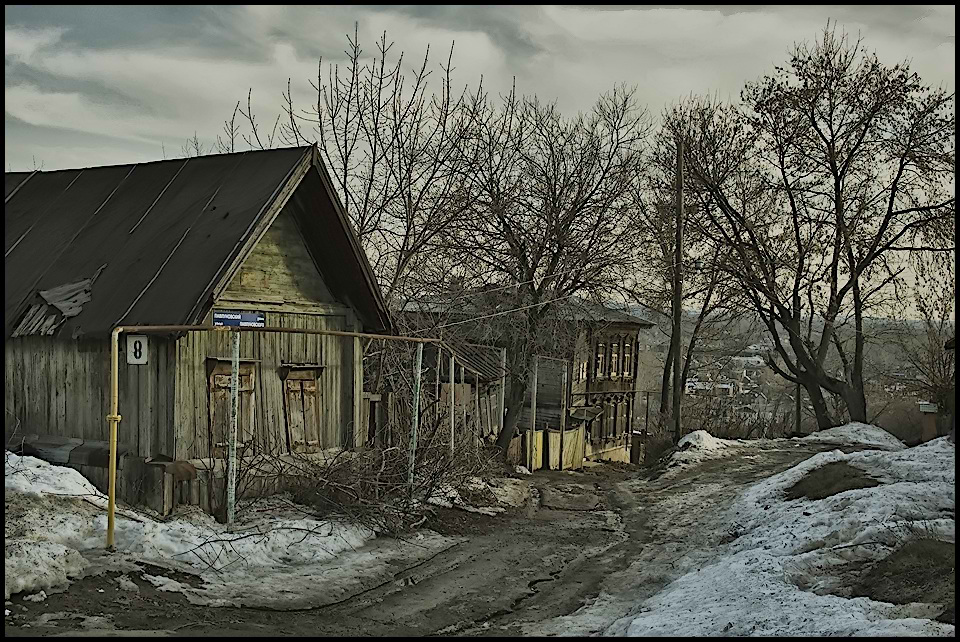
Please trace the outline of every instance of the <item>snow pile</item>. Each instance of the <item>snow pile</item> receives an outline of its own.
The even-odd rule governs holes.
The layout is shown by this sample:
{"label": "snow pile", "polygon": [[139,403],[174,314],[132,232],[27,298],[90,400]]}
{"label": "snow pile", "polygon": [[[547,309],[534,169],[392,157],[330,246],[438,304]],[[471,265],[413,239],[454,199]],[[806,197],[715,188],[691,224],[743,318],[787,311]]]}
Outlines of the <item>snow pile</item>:
{"label": "snow pile", "polygon": [[497,505],[491,506],[473,506],[454,488],[448,485],[443,485],[437,488],[426,503],[445,508],[454,508],[487,515],[492,515],[505,512],[506,508],[515,508],[523,505],[530,496],[530,487],[528,482],[520,479],[502,478],[496,478],[487,480],[475,477],[464,480],[464,490],[486,496],[496,501]]}
{"label": "snow pile", "polygon": [[889,450],[900,450],[906,447],[901,441],[891,434],[878,426],[856,422],[852,422],[844,425],[817,432],[802,438],[801,441],[842,445],[865,446]]}
{"label": "snow pile", "polygon": [[[427,503],[433,505],[445,508],[457,508],[465,511],[488,515],[494,515],[505,511],[504,507],[496,506],[477,507],[471,505],[463,499],[459,492],[454,488],[448,485],[440,485],[427,500]],[[483,484],[484,489],[487,486]]]}
{"label": "snow pile", "polygon": [[488,485],[496,498],[499,504],[506,506],[515,508],[524,505],[530,497],[531,491],[529,483],[525,480],[506,478],[491,479]]}
{"label": "snow pile", "polygon": [[[827,593],[840,585],[830,572],[849,562],[868,562],[886,557],[913,528],[947,541],[955,541],[955,447],[943,437],[915,448],[887,452],[874,450],[847,454],[837,451],[821,453],[784,472],[752,486],[731,506],[728,517],[732,530],[740,534],[718,561],[683,576],[608,628],[606,634],[638,636],[661,635],[684,636],[728,635],[813,636],[954,635],[954,626],[931,621],[943,607],[923,604],[894,605],[863,598],[850,599]],[[831,462],[844,462],[883,483],[879,486],[845,491],[819,500],[785,500],[784,491],[811,472]]]}
{"label": "snow pile", "polygon": [[720,439],[703,430],[698,430],[684,436],[677,444],[677,451],[671,455],[671,465],[693,463],[729,454],[725,452],[729,447],[742,445],[739,441]]}
{"label": "snow pile", "polygon": [[740,442],[730,440],[726,440],[715,438],[706,431],[702,430],[698,430],[684,436],[678,443],[678,448],[682,450],[705,450],[709,451],[722,449],[732,445],[736,445]]}
{"label": "snow pile", "polygon": [[[7,512],[5,523],[6,594],[59,586],[81,573],[86,564],[80,552],[103,548],[106,530],[105,497],[74,469],[49,464],[39,459],[7,453],[5,461],[5,496]],[[203,513],[162,522],[121,510],[115,525],[115,546],[117,551],[150,561],[186,563],[201,571],[240,567],[271,567],[312,564],[331,559],[340,552],[357,548],[376,536],[372,531],[338,522],[311,518],[304,506],[285,515],[266,517],[254,516],[239,520],[232,532]]]}
{"label": "snow pile", "polygon": [[77,471],[71,468],[52,465],[40,459],[28,456],[22,457],[10,452],[5,452],[5,491],[13,491],[36,497],[44,495],[83,496],[106,500],[105,496]]}
{"label": "snow pile", "polygon": [[53,588],[67,584],[70,578],[79,576],[87,566],[87,562],[77,551],[55,543],[43,541],[33,541],[22,539],[5,539],[5,578],[4,589],[6,601],[13,594]]}

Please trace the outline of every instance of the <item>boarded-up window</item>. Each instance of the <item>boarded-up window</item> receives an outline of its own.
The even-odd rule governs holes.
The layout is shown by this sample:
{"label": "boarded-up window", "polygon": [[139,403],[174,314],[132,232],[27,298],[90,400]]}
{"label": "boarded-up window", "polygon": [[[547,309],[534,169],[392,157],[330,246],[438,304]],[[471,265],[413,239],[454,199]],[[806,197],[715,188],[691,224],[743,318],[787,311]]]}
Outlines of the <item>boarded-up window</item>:
{"label": "boarded-up window", "polygon": [[287,443],[291,452],[318,452],[322,448],[318,413],[319,405],[317,381],[317,369],[297,369],[289,372],[284,382]]}
{"label": "boarded-up window", "polygon": [[[215,458],[227,458],[231,421],[231,364],[227,362],[218,362],[211,373],[209,383],[209,435],[211,456]],[[237,446],[239,451],[254,441],[254,380],[255,372],[253,363],[241,363],[239,367],[238,389],[239,403]]]}

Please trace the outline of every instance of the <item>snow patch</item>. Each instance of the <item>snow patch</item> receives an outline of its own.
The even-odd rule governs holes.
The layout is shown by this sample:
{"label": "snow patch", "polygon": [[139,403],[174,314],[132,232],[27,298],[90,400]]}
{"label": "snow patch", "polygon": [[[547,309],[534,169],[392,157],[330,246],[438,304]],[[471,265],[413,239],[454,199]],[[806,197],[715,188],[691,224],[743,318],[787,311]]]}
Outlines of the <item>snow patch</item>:
{"label": "snow patch", "polygon": [[65,586],[70,578],[79,576],[88,565],[87,561],[75,550],[54,542],[22,539],[5,539],[5,578],[4,587],[5,599],[16,593],[35,591]]}
{"label": "snow patch", "polygon": [[716,438],[706,431],[702,430],[698,430],[684,436],[678,443],[679,450],[707,450],[709,451],[722,449],[732,445],[738,445],[740,442],[733,440],[727,440]]}
{"label": "snow patch", "polygon": [[442,485],[436,489],[432,495],[427,499],[427,503],[433,505],[445,508],[457,508],[468,512],[472,512],[487,515],[493,515],[504,512],[504,508],[499,506],[481,507],[475,507],[466,502],[455,488],[447,485]]}
{"label": "snow patch", "polygon": [[819,443],[856,446],[867,446],[881,449],[894,450],[901,450],[906,448],[905,444],[888,432],[878,426],[857,422],[852,422],[844,425],[817,432],[802,438],[801,441]]}
{"label": "snow patch", "polygon": [[[356,549],[375,537],[374,531],[345,523],[309,517],[309,509],[286,503],[294,508],[281,517],[257,515],[243,517],[231,531],[204,513],[183,516],[160,523],[147,516],[120,512],[115,525],[115,548],[120,553],[162,563],[180,562],[202,571],[221,571],[228,568],[245,567],[273,568],[294,565],[307,565],[327,561],[344,551]],[[5,595],[65,585],[70,577],[77,577],[88,564],[79,552],[103,548],[107,520],[105,513],[95,500],[106,498],[73,468],[52,465],[40,459],[5,453],[5,495],[8,518],[5,522]]]}
{"label": "snow patch", "polygon": [[[945,437],[911,449],[873,450],[844,454],[840,450],[818,454],[794,467],[751,486],[732,504],[725,519],[737,537],[712,564],[697,566],[607,628],[607,635],[649,636],[654,635],[687,636],[745,635],[788,636],[833,636],[954,635],[954,625],[932,621],[941,607],[923,604],[892,605],[863,598],[848,599],[829,593],[840,585],[830,571],[852,561],[867,562],[883,558],[919,528],[929,536],[955,542],[955,447]],[[813,471],[831,462],[845,462],[882,482],[880,486],[850,490],[819,500],[785,500],[785,490]],[[849,436],[852,429],[862,446],[865,433],[872,444],[895,448],[892,442],[881,435],[849,425],[833,434]]]}
{"label": "snow patch", "polygon": [[743,445],[741,441],[720,439],[703,430],[698,430],[684,436],[677,444],[677,451],[672,454],[670,460],[670,466],[694,463],[730,454],[729,448]]}

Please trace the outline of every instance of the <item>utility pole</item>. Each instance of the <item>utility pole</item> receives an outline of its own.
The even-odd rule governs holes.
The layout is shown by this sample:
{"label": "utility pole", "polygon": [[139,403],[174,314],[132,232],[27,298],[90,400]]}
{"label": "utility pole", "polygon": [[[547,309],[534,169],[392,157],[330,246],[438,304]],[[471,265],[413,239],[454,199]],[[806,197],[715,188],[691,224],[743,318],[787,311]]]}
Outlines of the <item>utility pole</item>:
{"label": "utility pole", "polygon": [[681,139],[678,135],[677,142],[676,181],[676,229],[674,267],[673,301],[672,310],[673,317],[672,340],[675,346],[673,357],[673,395],[672,414],[674,426],[674,442],[679,441],[681,434],[681,374],[681,345],[682,283],[683,179],[684,172],[683,163],[683,144]]}
{"label": "utility pole", "polygon": [[530,425],[528,433],[528,461],[529,471],[532,473],[534,469],[534,460],[536,425],[537,403],[538,356],[534,356],[533,361],[533,365],[531,395],[531,414]]}

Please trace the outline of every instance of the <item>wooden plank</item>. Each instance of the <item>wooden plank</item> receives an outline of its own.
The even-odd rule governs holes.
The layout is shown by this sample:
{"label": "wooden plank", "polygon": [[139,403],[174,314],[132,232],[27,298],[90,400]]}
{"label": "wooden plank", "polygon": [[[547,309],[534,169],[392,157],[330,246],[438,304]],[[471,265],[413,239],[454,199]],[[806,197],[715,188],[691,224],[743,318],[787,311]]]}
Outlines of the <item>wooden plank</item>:
{"label": "wooden plank", "polygon": [[156,430],[154,413],[156,406],[158,363],[160,359],[160,343],[157,337],[149,337],[148,342],[148,364],[140,366],[131,366],[138,370],[139,386],[138,423],[139,440],[137,453],[139,457],[147,457],[156,454],[154,443]]}
{"label": "wooden plank", "polygon": [[[264,392],[264,398],[259,402],[264,405],[265,421],[274,449],[279,452],[289,452],[289,442],[286,429],[285,398],[283,383],[278,374],[278,369],[282,360],[282,337],[277,334],[266,334],[261,339],[263,347],[262,355],[263,361],[261,365],[265,372],[262,388]],[[278,323],[282,323],[282,315],[267,315],[276,317]]]}
{"label": "wooden plank", "polygon": [[174,344],[173,377],[174,396],[172,421],[173,427],[174,452],[170,454],[178,460],[191,458],[186,446],[185,419],[188,391],[185,381],[184,370],[184,362],[185,338],[178,338]]}
{"label": "wooden plank", "polygon": [[54,423],[57,433],[65,435],[76,434],[76,425],[68,425],[66,412],[67,384],[72,374],[69,364],[73,351],[68,349],[70,344],[60,341],[54,341],[53,348],[54,359],[51,364],[55,383],[54,408]]}
{"label": "wooden plank", "polygon": [[303,412],[304,435],[305,439],[308,443],[313,443],[320,444],[319,424],[317,414],[317,393],[318,387],[315,378],[311,380],[302,380],[300,384],[302,390]]}
{"label": "wooden plank", "polygon": [[207,446],[210,442],[208,438],[210,431],[208,406],[210,402],[208,382],[206,375],[206,356],[208,347],[211,342],[210,334],[218,334],[207,332],[194,333],[194,348],[191,365],[192,385],[195,390],[195,410],[194,443],[202,449],[205,457],[214,456],[211,452],[207,451]]}
{"label": "wooden plank", "polygon": [[306,443],[304,424],[304,409],[302,381],[287,379],[284,385],[286,397],[287,423],[288,436],[291,446],[291,451],[302,452]]}
{"label": "wooden plank", "polygon": [[[153,435],[151,446],[153,454],[163,454],[167,456],[173,455],[168,445],[170,440],[171,427],[168,421],[168,401],[171,388],[167,380],[170,348],[170,340],[157,338],[156,401]],[[167,501],[166,494],[163,502]]]}
{"label": "wooden plank", "polygon": [[[353,418],[353,431],[354,437],[352,447],[360,447],[364,441],[362,416],[363,408],[363,351],[361,339],[358,337],[353,337],[353,388],[352,392]],[[437,380],[439,383],[439,367],[437,373]],[[437,363],[439,364],[439,349],[438,351]]]}

